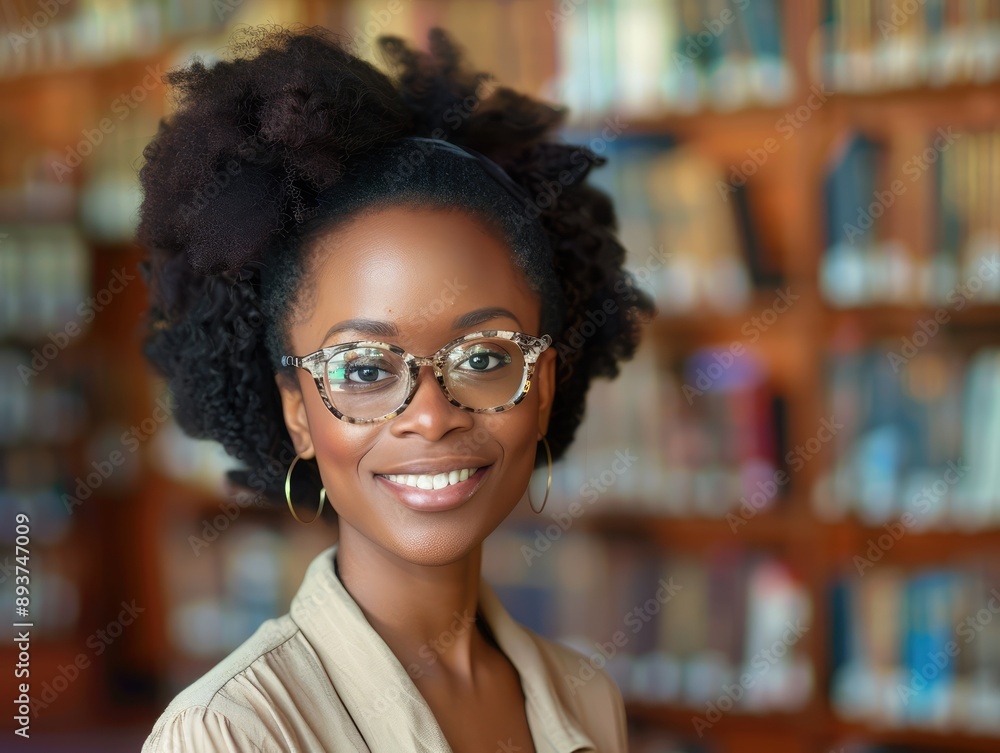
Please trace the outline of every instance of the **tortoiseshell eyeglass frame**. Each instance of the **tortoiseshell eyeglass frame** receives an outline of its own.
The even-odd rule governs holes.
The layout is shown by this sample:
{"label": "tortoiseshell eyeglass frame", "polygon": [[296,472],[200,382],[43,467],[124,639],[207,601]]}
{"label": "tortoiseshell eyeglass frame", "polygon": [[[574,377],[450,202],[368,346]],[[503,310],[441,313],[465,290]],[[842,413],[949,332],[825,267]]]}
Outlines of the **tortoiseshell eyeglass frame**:
{"label": "tortoiseshell eyeglass frame", "polygon": [[[384,422],[400,414],[410,403],[415,395],[420,366],[427,365],[432,367],[440,388],[449,402],[457,407],[477,413],[495,413],[508,410],[521,402],[530,389],[535,364],[538,358],[553,342],[552,337],[547,334],[537,337],[513,330],[483,330],[454,339],[430,356],[421,357],[408,353],[398,346],[388,343],[364,340],[338,344],[326,347],[302,357],[284,355],[281,359],[282,366],[292,366],[304,369],[312,375],[324,403],[333,415],[342,421],[353,424],[371,424]],[[374,347],[386,349],[400,356],[407,365],[410,381],[404,401],[392,411],[382,416],[373,418],[357,418],[346,415],[334,406],[325,388],[324,377],[328,362],[339,352],[362,347]],[[479,338],[499,338],[509,340],[520,348],[524,357],[524,374],[519,390],[511,400],[497,407],[481,409],[472,408],[461,403],[449,393],[445,384],[442,368],[446,362],[448,351],[464,342]]]}

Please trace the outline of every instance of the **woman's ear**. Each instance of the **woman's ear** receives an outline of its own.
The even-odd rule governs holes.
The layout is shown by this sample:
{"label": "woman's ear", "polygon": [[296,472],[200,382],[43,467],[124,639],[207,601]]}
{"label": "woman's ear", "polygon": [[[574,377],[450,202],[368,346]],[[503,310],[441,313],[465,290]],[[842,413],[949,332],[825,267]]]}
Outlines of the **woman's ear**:
{"label": "woman's ear", "polygon": [[305,397],[300,384],[296,379],[281,371],[274,376],[281,398],[285,423],[296,451],[304,460],[313,457],[315,453],[309,427],[305,404]]}
{"label": "woman's ear", "polygon": [[538,390],[539,400],[538,406],[539,414],[539,430],[544,436],[547,432],[555,394],[556,376],[556,366],[558,354],[555,347],[550,347],[541,353],[536,362],[531,382],[531,390]]}

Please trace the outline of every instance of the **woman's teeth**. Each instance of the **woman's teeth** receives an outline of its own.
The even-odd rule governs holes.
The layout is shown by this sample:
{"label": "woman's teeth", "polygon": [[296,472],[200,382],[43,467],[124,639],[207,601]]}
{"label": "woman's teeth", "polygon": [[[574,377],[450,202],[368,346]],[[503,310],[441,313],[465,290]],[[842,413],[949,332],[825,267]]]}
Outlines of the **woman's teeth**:
{"label": "woman's teeth", "polygon": [[394,482],[426,490],[440,489],[466,480],[478,470],[478,468],[466,468],[458,470],[453,470],[447,473],[412,475],[399,475],[385,474],[384,477]]}

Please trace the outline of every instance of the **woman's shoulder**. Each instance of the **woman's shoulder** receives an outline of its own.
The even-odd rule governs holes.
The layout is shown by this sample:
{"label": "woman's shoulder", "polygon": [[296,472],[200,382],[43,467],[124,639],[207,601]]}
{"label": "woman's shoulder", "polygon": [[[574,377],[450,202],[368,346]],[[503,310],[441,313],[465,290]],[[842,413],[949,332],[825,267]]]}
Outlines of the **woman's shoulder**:
{"label": "woman's shoulder", "polygon": [[140,753],[194,753],[199,750],[211,753],[221,753],[225,751],[246,751],[250,753],[269,753],[276,748],[252,741],[255,736],[223,713],[203,705],[189,705],[161,716],[143,745]]}
{"label": "woman's shoulder", "polygon": [[285,680],[293,679],[297,682],[316,665],[307,643],[296,638],[301,636],[298,627],[287,614],[266,621],[242,644],[174,697],[156,721],[142,748],[142,753],[177,753],[191,751],[277,751],[276,740],[259,713],[266,707],[274,707],[276,690],[285,686]]}

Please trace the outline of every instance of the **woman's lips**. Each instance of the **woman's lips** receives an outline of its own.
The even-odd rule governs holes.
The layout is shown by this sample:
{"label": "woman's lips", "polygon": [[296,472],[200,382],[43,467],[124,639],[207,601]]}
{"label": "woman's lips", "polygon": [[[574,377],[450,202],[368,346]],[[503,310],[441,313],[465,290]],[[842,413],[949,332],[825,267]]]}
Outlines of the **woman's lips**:
{"label": "woman's lips", "polygon": [[392,481],[380,474],[374,477],[404,505],[417,511],[440,511],[453,509],[461,505],[473,495],[493,466],[492,464],[480,468],[466,480],[435,490],[421,489]]}

